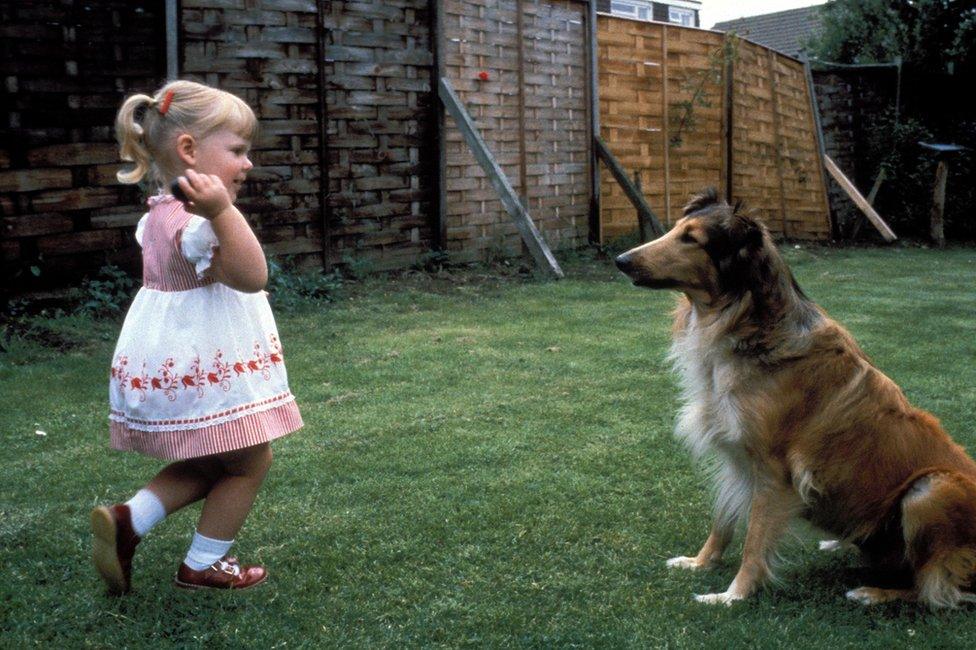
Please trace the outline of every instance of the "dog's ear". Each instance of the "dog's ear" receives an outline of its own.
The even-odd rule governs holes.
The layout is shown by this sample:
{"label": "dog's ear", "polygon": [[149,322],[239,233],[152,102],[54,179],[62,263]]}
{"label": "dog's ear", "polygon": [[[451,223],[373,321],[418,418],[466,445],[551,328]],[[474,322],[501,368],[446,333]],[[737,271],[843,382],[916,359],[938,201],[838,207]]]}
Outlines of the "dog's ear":
{"label": "dog's ear", "polygon": [[762,276],[761,267],[765,262],[763,249],[763,227],[752,218],[739,214],[732,214],[729,219],[727,229],[728,237],[726,251],[719,261],[718,267],[723,286],[726,290],[736,292],[744,290],[754,285]]}
{"label": "dog's ear", "polygon": [[[731,230],[733,242],[739,257],[746,258],[754,257],[755,253],[762,247],[763,241],[763,228],[757,221],[749,217],[733,212],[732,220],[733,222]],[[736,209],[740,206],[737,204]]]}
{"label": "dog's ear", "polygon": [[702,192],[692,197],[688,204],[684,205],[683,212],[684,216],[700,211],[708,207],[719,204],[717,190],[713,187],[708,187]]}

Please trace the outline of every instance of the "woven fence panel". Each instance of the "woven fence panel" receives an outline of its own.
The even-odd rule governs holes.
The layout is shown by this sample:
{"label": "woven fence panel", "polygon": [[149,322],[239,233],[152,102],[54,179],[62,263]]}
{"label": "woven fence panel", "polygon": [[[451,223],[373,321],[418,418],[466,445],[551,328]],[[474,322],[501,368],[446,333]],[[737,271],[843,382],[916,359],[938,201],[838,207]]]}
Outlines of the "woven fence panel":
{"label": "woven fence panel", "polygon": [[587,103],[586,38],[583,14],[585,8],[580,2],[550,2],[524,3],[523,26],[524,72],[524,131],[523,146],[525,165],[523,193],[527,200],[527,207],[552,249],[575,248],[586,243],[590,205],[589,176],[589,136]]}
{"label": "woven fence panel", "polygon": [[[451,0],[443,3],[443,40],[445,73],[472,117],[493,156],[522,200],[551,248],[572,248],[586,243],[589,202],[588,175],[588,148],[584,3],[567,1]],[[469,151],[452,119],[447,118],[445,133],[446,165],[446,247],[457,260],[481,260],[487,257],[518,254],[522,249],[518,232],[486,176]],[[484,71],[487,81],[478,77]]]}
{"label": "woven fence panel", "polygon": [[[710,185],[724,191],[731,185],[733,199],[740,199],[777,234],[800,238],[826,239],[830,232],[811,107],[802,64],[744,40],[726,47],[723,33],[600,15],[598,21],[601,134],[625,169],[640,176],[644,196],[666,226],[675,223],[689,197]],[[636,212],[606,168],[601,171],[601,239],[605,241],[637,231]],[[732,95],[731,174],[727,168],[727,133],[726,76],[727,62],[733,65]]]}
{"label": "woven fence panel", "polygon": [[[639,173],[646,198],[656,214],[663,215],[665,210],[664,157],[664,101],[663,30],[648,28],[646,23],[598,16],[598,33],[600,123],[602,136],[625,169]],[[603,240],[634,231],[636,223],[635,211],[622,189],[606,171],[601,170],[601,230]]]}
{"label": "woven fence panel", "polygon": [[259,135],[251,153],[255,167],[250,173],[237,204],[254,225],[267,252],[280,254],[321,254],[323,241],[318,192],[320,179],[318,148],[316,40],[316,3],[312,1],[183,0],[181,16],[183,58],[180,76],[215,86],[240,96],[252,107],[259,119]]}
{"label": "woven fence panel", "polygon": [[137,187],[120,185],[114,177],[120,166],[113,131],[115,112],[126,94],[155,87],[163,75],[164,63],[159,43],[163,20],[160,2],[116,1],[61,3],[0,1],[0,76],[4,80],[0,95],[0,241],[2,289],[36,289],[63,285],[112,262],[135,272],[139,267],[139,253],[131,233],[144,210],[142,193]]}
{"label": "woven fence panel", "polygon": [[668,90],[666,100],[668,104],[668,175],[669,209],[661,216],[666,225],[672,224],[682,216],[682,209],[690,197],[708,186],[722,187],[724,183],[723,170],[723,58],[721,54],[722,38],[721,34],[696,29],[659,25],[661,31],[666,31]]}
{"label": "woven fence panel", "polygon": [[823,178],[805,72],[802,64],[753,43],[741,42],[735,64],[734,89],[733,194],[764,220],[773,232],[786,237],[806,239],[827,239],[830,234]]}
{"label": "woven fence panel", "polygon": [[377,268],[399,268],[414,262],[432,246],[434,234],[432,201],[438,161],[432,107],[431,66],[433,62],[426,0],[335,0],[327,4],[325,61],[327,125],[329,148],[329,198],[332,213],[331,236],[333,262],[367,259]]}

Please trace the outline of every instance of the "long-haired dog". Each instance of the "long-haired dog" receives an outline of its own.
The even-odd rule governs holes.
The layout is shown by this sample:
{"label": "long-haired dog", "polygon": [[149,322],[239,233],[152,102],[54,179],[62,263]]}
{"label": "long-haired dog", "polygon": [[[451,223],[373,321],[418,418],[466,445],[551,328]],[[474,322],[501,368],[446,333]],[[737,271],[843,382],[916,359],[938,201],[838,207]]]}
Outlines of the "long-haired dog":
{"label": "long-haired dog", "polygon": [[882,569],[909,573],[913,578],[900,589],[861,587],[848,592],[848,598],[868,605],[898,599],[919,601],[936,608],[976,599],[968,590],[976,573],[976,464],[946,434],[935,417],[911,406],[897,385],[874,366],[847,331],[804,295],[762,224],[719,201],[713,188],[691,200],[673,229],[660,238],[619,255],[615,263],[638,286],[683,292],[675,314],[671,358],[682,380],[684,404],[675,431],[698,457],[706,455],[717,460],[715,514],[710,534],[697,556],[671,558],[668,567],[707,569],[720,560],[740,520],[747,524],[741,564],[726,592],[696,596],[698,602],[727,604],[750,596],[770,576],[773,551],[792,520],[801,518],[857,547]]}

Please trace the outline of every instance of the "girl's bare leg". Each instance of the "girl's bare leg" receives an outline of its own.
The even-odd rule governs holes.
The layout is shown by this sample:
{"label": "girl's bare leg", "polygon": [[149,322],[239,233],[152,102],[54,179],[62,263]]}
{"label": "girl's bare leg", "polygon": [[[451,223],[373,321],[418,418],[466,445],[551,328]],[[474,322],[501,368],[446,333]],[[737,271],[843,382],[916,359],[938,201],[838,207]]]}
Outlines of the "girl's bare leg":
{"label": "girl's bare leg", "polygon": [[234,539],[251,509],[259,489],[272,463],[272,454],[269,442],[250,447],[215,455],[222,469],[222,474],[213,484],[206,497],[197,529],[198,534],[217,540],[230,540]]}
{"label": "girl's bare leg", "polygon": [[156,495],[163,504],[168,515],[185,506],[206,497],[223,473],[223,466],[216,457],[205,457],[175,462],[167,466],[156,475],[145,487]]}

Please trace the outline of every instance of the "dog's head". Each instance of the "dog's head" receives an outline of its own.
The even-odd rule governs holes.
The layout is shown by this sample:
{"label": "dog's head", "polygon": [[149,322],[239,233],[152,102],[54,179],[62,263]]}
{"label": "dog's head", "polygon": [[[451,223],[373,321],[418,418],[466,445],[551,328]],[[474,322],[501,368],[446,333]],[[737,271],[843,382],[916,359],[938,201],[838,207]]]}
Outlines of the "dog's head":
{"label": "dog's head", "polygon": [[684,292],[695,301],[711,303],[720,296],[732,296],[745,290],[756,280],[757,262],[764,257],[763,250],[768,237],[765,227],[759,222],[738,212],[738,205],[734,208],[718,198],[715,188],[711,188],[694,197],[684,209],[684,215],[668,233],[653,241],[629,250],[616,258],[617,267],[630,277],[635,285],[651,288],[670,288]]}

